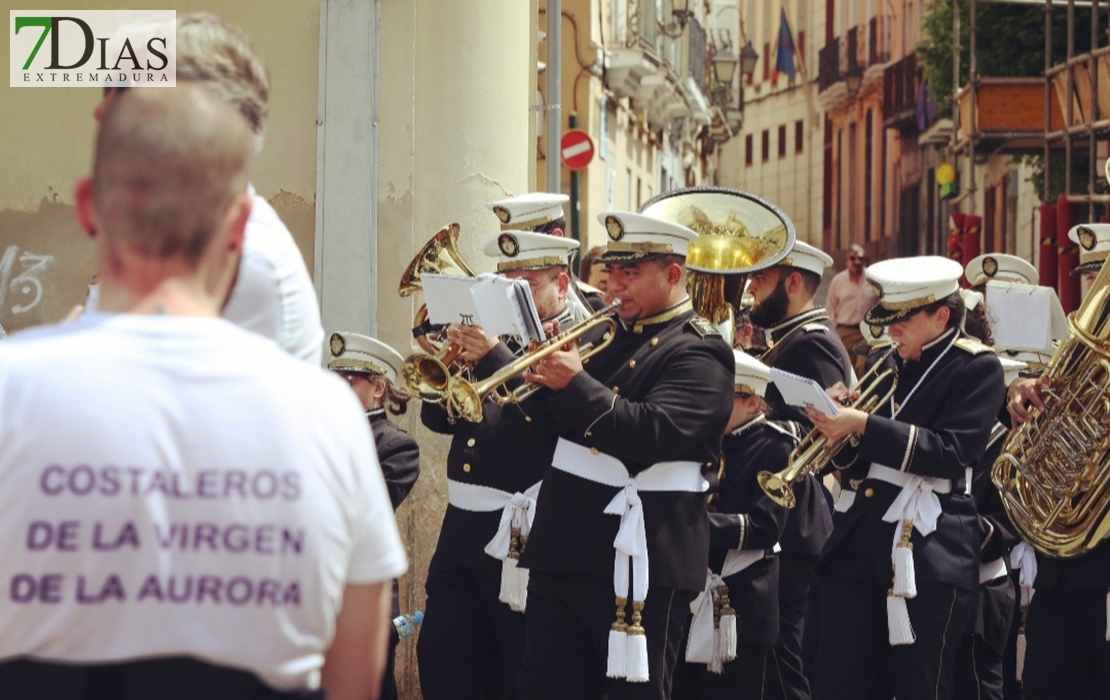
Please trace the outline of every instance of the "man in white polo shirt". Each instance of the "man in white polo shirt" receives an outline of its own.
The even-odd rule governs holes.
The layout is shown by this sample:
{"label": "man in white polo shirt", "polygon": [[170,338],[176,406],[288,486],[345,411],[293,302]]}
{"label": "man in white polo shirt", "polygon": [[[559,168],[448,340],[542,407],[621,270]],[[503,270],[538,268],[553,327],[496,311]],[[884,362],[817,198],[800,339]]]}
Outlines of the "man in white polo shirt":
{"label": "man in white polo shirt", "polygon": [[5,699],[286,698],[366,698],[377,690],[384,658],[390,581],[407,566],[363,411],[342,380],[284,353],[271,342],[218,318],[252,207],[247,188],[252,152],[250,129],[231,107],[201,87],[185,84],[173,89],[130,90],[107,109],[97,143],[92,179],[79,182],[75,196],[79,222],[95,230],[101,284],[100,309],[68,324],[16,334],[0,347],[0,549],[4,592],[0,599],[0,693]]}

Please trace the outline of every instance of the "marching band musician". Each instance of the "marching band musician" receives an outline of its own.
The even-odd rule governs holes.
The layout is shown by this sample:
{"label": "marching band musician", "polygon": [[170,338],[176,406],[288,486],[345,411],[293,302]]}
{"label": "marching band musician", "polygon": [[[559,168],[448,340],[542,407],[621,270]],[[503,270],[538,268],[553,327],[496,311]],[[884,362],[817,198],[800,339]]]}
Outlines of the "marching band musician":
{"label": "marching band musician", "polygon": [[527,645],[518,684],[522,698],[594,699],[669,698],[673,672],[683,642],[681,633],[691,602],[704,587],[709,548],[709,526],[705,503],[708,478],[716,474],[722,436],[732,408],[733,353],[714,325],[695,314],[685,287],[685,257],[695,232],[672,222],[633,213],[601,214],[610,240],[603,258],[610,268],[608,295],[620,303],[613,342],[583,365],[576,347],[554,353],[525,374],[525,379],[555,390],[548,400],[548,415],[561,434],[552,465],[545,473],[531,536],[520,563],[530,569]]}
{"label": "marching band musician", "polygon": [[[515,682],[524,646],[524,573],[514,566],[524,541],[501,526],[515,521],[527,523],[544,469],[550,464],[557,436],[545,420],[534,420],[544,408],[533,398],[518,406],[500,406],[488,399],[482,403],[483,421],[476,423],[453,419],[444,406],[424,401],[420,418],[431,431],[453,435],[447,463],[448,506],[427,577],[425,615],[417,646],[422,691],[426,700],[516,696]],[[496,259],[499,274],[528,281],[540,319],[567,327],[577,320],[566,303],[570,280],[567,270],[568,255],[580,245],[571,239],[524,231],[504,231],[491,237],[483,252]],[[472,364],[475,379],[483,379],[514,360],[521,349],[514,343],[486,337],[481,327],[453,325],[448,328],[448,340],[462,349],[462,359]]]}
{"label": "marching band musician", "polygon": [[778,637],[778,558],[775,553],[787,519],[787,510],[770,499],[759,486],[755,476],[761,469],[784,467],[798,439],[790,424],[781,425],[765,419],[763,398],[770,380],[770,368],[742,351],[734,350],[735,368],[733,408],[722,446],[723,452],[718,498],[710,509],[710,572],[705,589],[691,607],[695,615],[687,644],[686,663],[679,664],[675,674],[674,697],[684,700],[762,698],[775,672],[771,649]]}
{"label": "marching band musician", "polygon": [[[991,433],[986,450],[973,471],[970,481],[970,491],[980,515],[980,534],[983,540],[980,550],[980,590],[978,607],[957,656],[956,698],[999,700],[1015,692],[1013,655],[1021,620],[1020,603],[1011,576],[1003,573],[1012,548],[1021,540],[1006,514],[998,492],[991,480],[991,470],[1009,433],[1007,427],[996,421]],[[1037,269],[1019,256],[991,252],[972,259],[965,268],[965,277],[972,288],[964,294],[970,320],[965,326],[967,333],[995,347],[1005,372],[1004,378],[1007,386],[1028,366],[1025,362],[1009,358],[992,340],[992,326],[1001,323],[1010,323],[1011,319],[991,315],[985,299],[979,299],[989,281],[1038,285]],[[971,323],[972,313],[984,330],[976,331]]]}
{"label": "marching band musician", "polygon": [[[1110,544],[1105,540],[1092,551],[1072,559],[1058,559],[1035,552],[1036,573],[1033,585],[1035,592],[1028,604],[1025,632],[1027,644],[1021,681],[1025,700],[1046,700],[1065,697],[1086,700],[1110,697]],[[1083,274],[1089,280],[1100,271],[1110,253],[1110,224],[1082,224],[1069,231],[1069,238],[1080,245],[1080,263],[1072,274]],[[1037,379],[1024,378],[1011,383],[1008,390],[1006,407],[1015,427],[1034,417],[1033,407],[1043,414],[1045,407],[1040,395],[1041,387]]]}
{"label": "marching band musician", "polygon": [[957,287],[964,268],[952,260],[931,256],[890,260],[872,265],[866,273],[881,301],[865,314],[869,324],[887,326],[896,352],[877,356],[898,370],[896,390],[871,414],[845,407],[834,416],[808,410],[816,428],[830,440],[849,439],[834,461],[845,477],[860,480],[854,502],[840,517],[814,571],[818,577],[820,629],[837,632],[820,636],[813,673],[814,698],[821,700],[896,696],[900,700],[953,698],[955,652],[974,610],[979,583],[979,527],[973,501],[965,492],[965,470],[981,455],[1004,397],[1002,368],[989,347],[964,336],[960,329],[966,308]]}
{"label": "marching band musician", "polygon": [[[750,316],[753,323],[766,329],[769,349],[760,359],[769,366],[815,380],[824,389],[839,383],[851,384],[853,375],[852,364],[842,343],[829,326],[829,317],[824,308],[815,305],[814,296],[825,268],[833,262],[831,256],[799,240],[784,260],[776,266],[753,273],[748,291],[756,300]],[[789,513],[781,544],[780,565],[780,635],[775,647],[777,696],[793,700],[806,700],[809,696],[809,684],[803,672],[802,652],[807,596],[813,567],[833,527],[824,486],[811,474],[800,481],[794,487],[797,504]],[[802,409],[787,405],[777,387],[770,385],[766,397],[772,419],[795,421],[799,434],[809,431],[810,423]]]}
{"label": "marching band musician", "polygon": [[[366,412],[390,500],[395,511],[411,491],[419,475],[419,447],[416,441],[387,417],[387,408],[396,415],[405,414],[411,395],[405,388],[396,386],[403,361],[399,353],[381,341],[356,333],[338,332],[331,335],[329,345],[331,356],[328,367],[347,381]],[[384,700],[395,700],[397,696],[394,673],[395,652],[398,639],[391,634],[380,696]],[[400,614],[398,583],[395,578],[392,585],[392,619]]]}

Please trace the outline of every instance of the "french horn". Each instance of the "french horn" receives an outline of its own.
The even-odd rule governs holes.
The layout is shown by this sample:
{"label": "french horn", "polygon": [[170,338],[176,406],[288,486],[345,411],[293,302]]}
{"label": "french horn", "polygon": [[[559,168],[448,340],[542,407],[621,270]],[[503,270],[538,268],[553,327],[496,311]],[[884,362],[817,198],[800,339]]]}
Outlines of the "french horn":
{"label": "french horn", "polygon": [[640,213],[681,224],[695,231],[700,236],[689,245],[686,262],[688,290],[696,312],[718,326],[730,344],[733,338],[735,316],[745,304],[746,282],[750,273],[773,266],[786,258],[797,237],[795,226],[789,217],[774,204],[750,193],[725,188],[696,187],[676,190],[652,197],[641,209]]}

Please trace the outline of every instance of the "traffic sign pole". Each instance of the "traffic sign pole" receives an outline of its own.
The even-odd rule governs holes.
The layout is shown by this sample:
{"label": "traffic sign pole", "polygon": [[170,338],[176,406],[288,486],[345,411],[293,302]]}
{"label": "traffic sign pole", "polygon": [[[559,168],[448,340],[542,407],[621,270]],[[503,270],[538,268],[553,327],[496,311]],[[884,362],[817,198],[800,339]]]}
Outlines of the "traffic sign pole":
{"label": "traffic sign pole", "polygon": [[[579,200],[579,182],[577,170],[571,170],[570,175],[570,193],[571,229],[570,234],[573,239],[581,241],[582,237],[580,230],[579,209],[578,198]],[[569,126],[572,130],[577,128],[577,115],[573,111],[569,116]],[[584,251],[579,248],[579,260],[588,251]]]}

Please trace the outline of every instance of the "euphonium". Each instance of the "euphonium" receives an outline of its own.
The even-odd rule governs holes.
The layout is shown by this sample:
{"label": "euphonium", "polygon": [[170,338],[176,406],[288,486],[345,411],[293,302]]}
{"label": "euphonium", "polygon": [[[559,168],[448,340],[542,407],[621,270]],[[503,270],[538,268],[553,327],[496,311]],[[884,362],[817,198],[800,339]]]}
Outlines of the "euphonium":
{"label": "euphonium", "polygon": [[781,263],[793,247],[796,237],[795,225],[784,212],[773,204],[749,193],[724,188],[696,187],[671,191],[652,198],[641,208],[641,213],[684,225],[698,233],[700,237],[690,244],[686,261],[688,290],[696,312],[718,326],[730,345],[733,336],[735,315],[743,305],[748,274]]}
{"label": "euphonium", "polygon": [[1104,265],[1079,309],[1068,317],[1071,336],[1061,343],[1044,373],[1042,395],[1045,411],[1011,432],[991,470],[992,481],[1000,492],[1006,513],[1026,541],[1043,554],[1063,559],[1081,556],[1097,546],[1110,532],[1110,348],[1110,267]]}
{"label": "euphonium", "polygon": [[600,343],[580,347],[583,362],[609,345],[615,335],[616,321],[610,313],[620,305],[620,300],[614,300],[611,304],[554,336],[502,368],[483,381],[473,384],[460,377],[451,378],[441,395],[448,408],[449,414],[477,423],[483,420],[482,402],[487,396],[500,405],[519,403],[539,389],[539,385],[524,383],[514,389],[508,388],[509,383],[537,363],[572,342],[576,342],[585,335],[603,326],[609,326]]}
{"label": "euphonium", "polygon": [[[807,434],[790,454],[787,467],[776,473],[762,471],[757,474],[758,484],[770,498],[783,507],[793,508],[797,503],[792,489],[796,483],[810,474],[817,474],[823,471],[844,446],[849,438],[844,437],[832,442],[815,429]],[[893,349],[893,347],[862,376],[853,389],[861,392],[849,407],[871,414],[889,400],[897,387],[897,376],[893,367],[882,368]],[[879,389],[888,378],[892,379],[888,391],[880,397]]]}
{"label": "euphonium", "polygon": [[[402,376],[409,389],[424,400],[434,400],[445,389],[461,349],[446,343],[438,347],[430,336],[426,305],[422,305],[414,317],[413,337],[425,353],[410,354],[402,367]],[[421,276],[426,273],[449,274],[472,277],[477,275],[461,256],[458,250],[457,241],[460,229],[459,224],[453,222],[439,231],[421,248],[403,273],[399,285],[399,296],[407,297],[422,289]]]}

